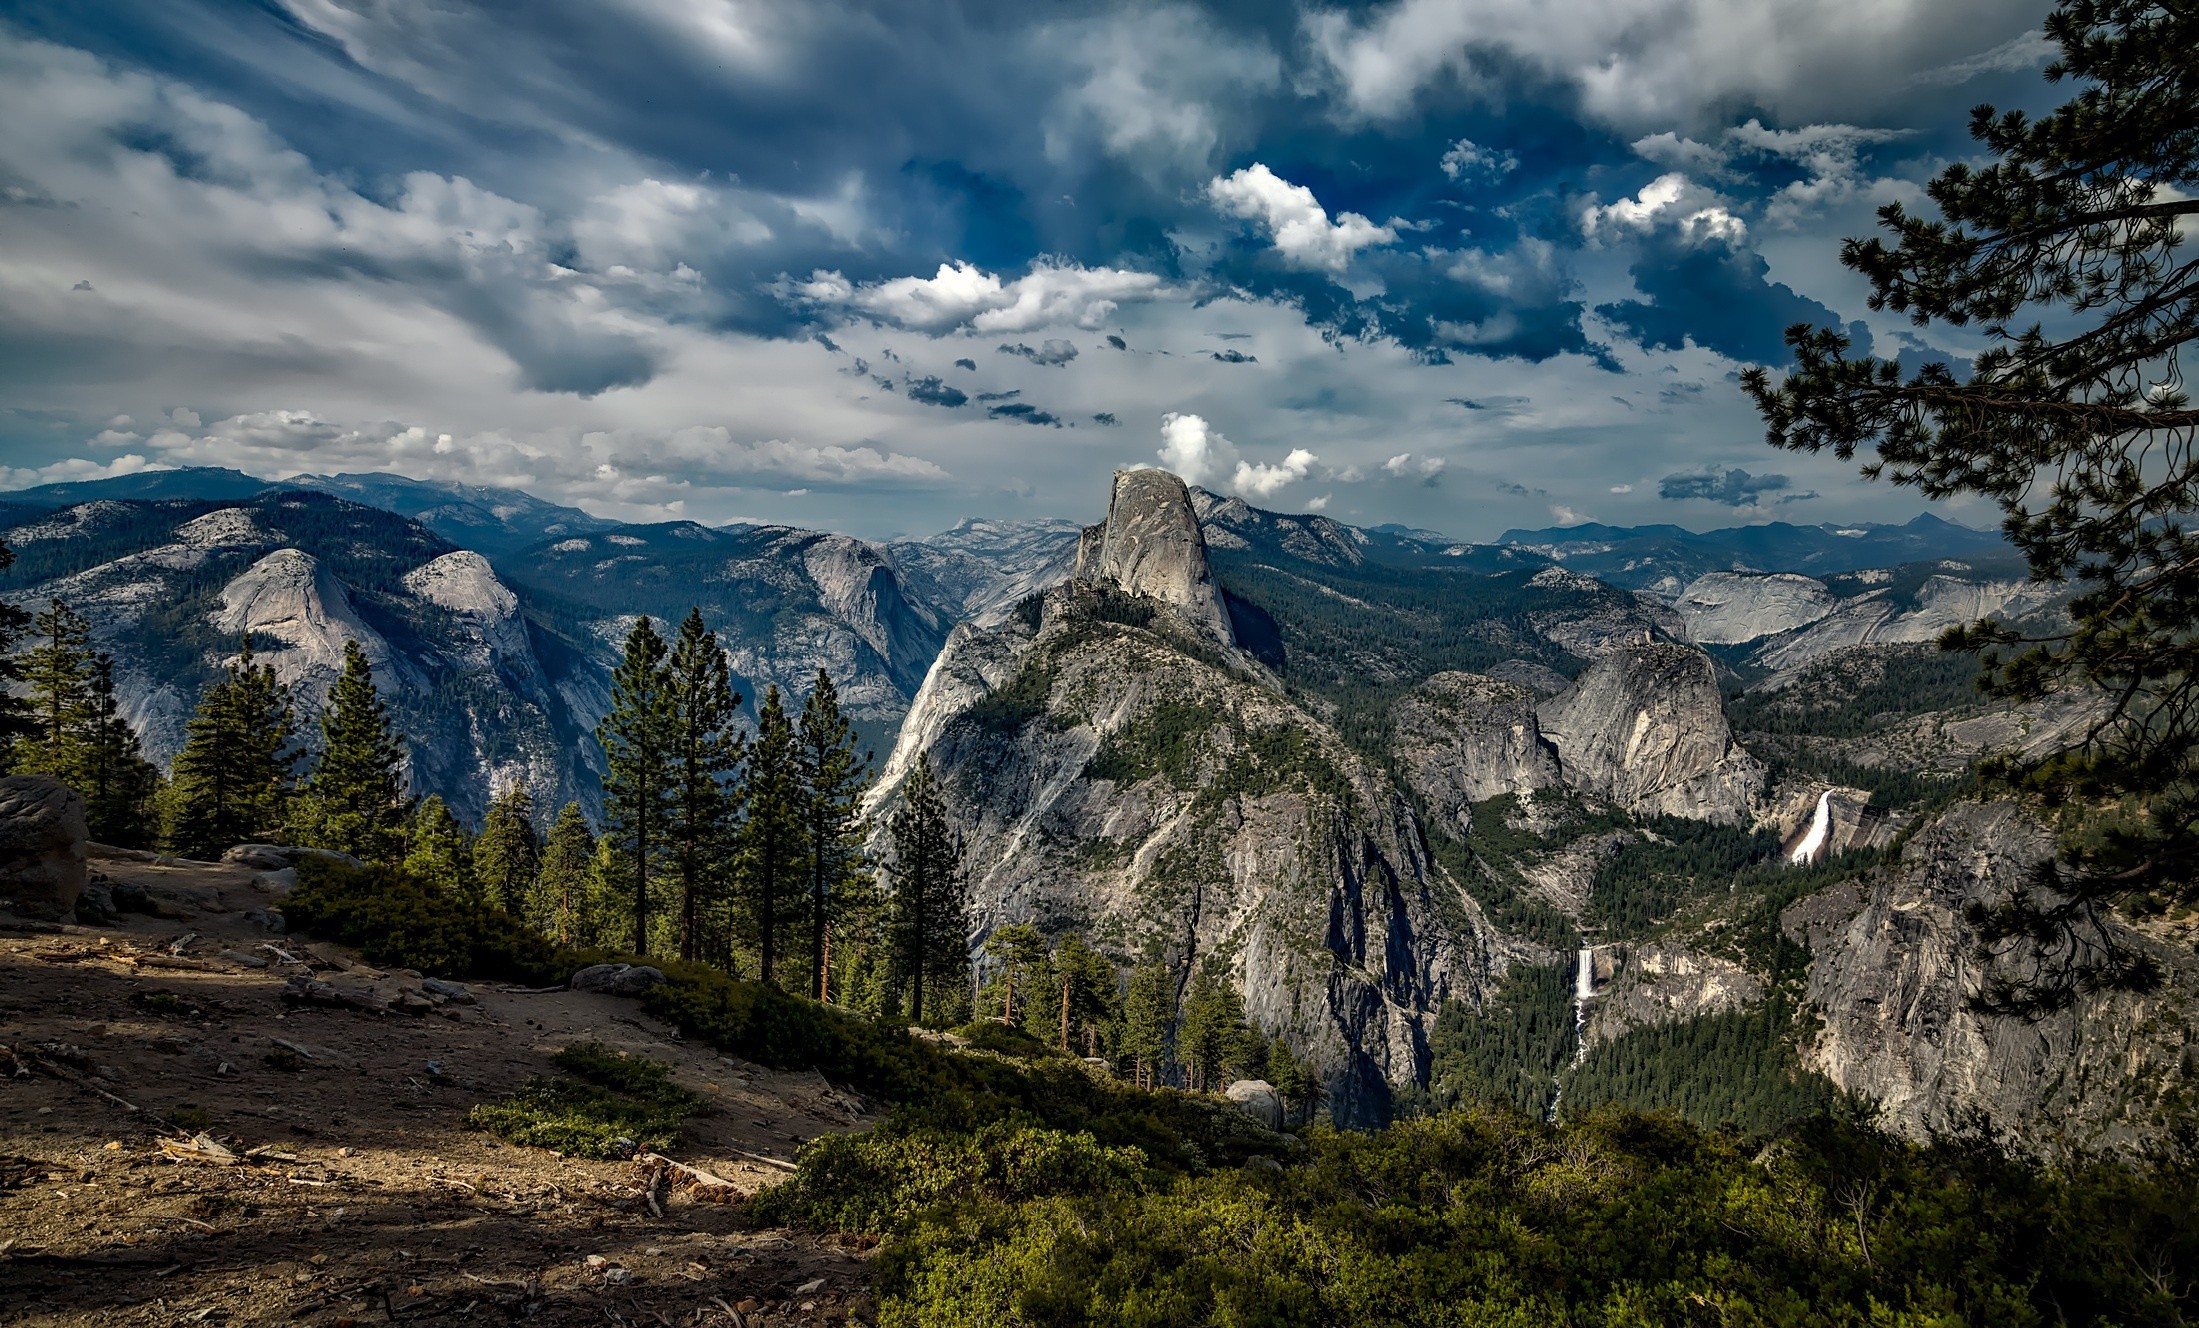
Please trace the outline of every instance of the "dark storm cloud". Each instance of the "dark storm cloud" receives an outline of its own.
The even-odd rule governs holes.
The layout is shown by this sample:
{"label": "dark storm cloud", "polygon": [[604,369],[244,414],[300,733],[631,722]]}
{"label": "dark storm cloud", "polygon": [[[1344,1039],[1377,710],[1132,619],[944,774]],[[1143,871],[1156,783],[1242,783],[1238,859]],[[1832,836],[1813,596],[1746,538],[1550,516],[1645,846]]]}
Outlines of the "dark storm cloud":
{"label": "dark storm cloud", "polygon": [[957,408],[969,403],[969,395],[958,388],[945,384],[937,375],[908,379],[906,390],[908,397],[912,400],[927,404],[951,408]]}
{"label": "dark storm cloud", "polygon": [[1022,343],[1001,345],[996,348],[999,353],[1017,356],[1038,365],[1054,367],[1064,366],[1077,358],[1078,352],[1075,344],[1065,339],[1049,339],[1037,348]]}
{"label": "dark storm cloud", "polygon": [[[1754,475],[1740,467],[1720,471],[1715,469],[1667,475],[1659,481],[1659,497],[1670,501],[1704,500],[1735,508],[1757,506],[1766,495],[1779,493],[1790,488],[1790,478],[1781,474]],[[1815,494],[1797,494],[1779,500],[1810,498]]]}

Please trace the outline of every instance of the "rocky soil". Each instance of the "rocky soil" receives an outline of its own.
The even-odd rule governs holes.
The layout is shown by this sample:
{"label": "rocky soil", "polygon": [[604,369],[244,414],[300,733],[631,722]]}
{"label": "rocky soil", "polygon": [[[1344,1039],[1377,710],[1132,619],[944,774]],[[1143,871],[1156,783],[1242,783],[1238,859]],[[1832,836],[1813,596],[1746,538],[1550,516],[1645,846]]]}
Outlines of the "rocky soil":
{"label": "rocky soil", "polygon": [[[808,1324],[872,1321],[864,1248],[751,1224],[741,1203],[705,1203],[657,1185],[634,1163],[588,1161],[506,1144],[462,1125],[469,1108],[515,1090],[569,1043],[592,1040],[669,1063],[676,1082],[710,1101],[671,1155],[753,1192],[780,1179],[801,1140],[868,1124],[867,1106],[813,1074],[782,1073],[720,1056],[643,1016],[633,1000],[571,991],[521,992],[475,984],[457,1001],[424,995],[420,975],[372,969],[344,950],[267,932],[246,917],[265,902],[245,868],[100,860],[99,870],[143,891],[149,908],[110,928],[0,921],[0,1320],[12,1324],[311,1323]],[[416,1013],[286,1004],[285,983],[307,973],[367,1005],[378,999]]]}

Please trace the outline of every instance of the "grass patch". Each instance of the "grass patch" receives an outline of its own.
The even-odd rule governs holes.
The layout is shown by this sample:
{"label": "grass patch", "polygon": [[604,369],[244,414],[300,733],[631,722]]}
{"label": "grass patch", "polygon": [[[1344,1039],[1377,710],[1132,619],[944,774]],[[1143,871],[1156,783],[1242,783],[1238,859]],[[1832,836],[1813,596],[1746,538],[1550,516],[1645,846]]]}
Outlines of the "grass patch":
{"label": "grass patch", "polygon": [[465,1123],[513,1143],[555,1150],[568,1155],[602,1159],[623,1158],[637,1151],[659,1151],[674,1144],[686,1119],[707,1109],[705,1100],[672,1084],[667,1066],[646,1057],[621,1053],[598,1043],[587,1042],[565,1047],[552,1061],[564,1078],[535,1078],[502,1102],[477,1105],[468,1115]]}

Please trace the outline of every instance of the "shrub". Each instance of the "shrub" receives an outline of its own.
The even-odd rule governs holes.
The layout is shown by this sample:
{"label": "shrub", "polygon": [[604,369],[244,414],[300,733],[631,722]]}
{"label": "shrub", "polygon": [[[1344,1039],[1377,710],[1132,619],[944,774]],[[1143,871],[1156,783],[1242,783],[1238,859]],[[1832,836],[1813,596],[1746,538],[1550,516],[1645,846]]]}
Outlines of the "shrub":
{"label": "shrub", "polygon": [[546,984],[561,981],[597,957],[575,951],[560,951],[531,927],[497,907],[465,898],[400,870],[378,867],[357,867],[309,857],[297,863],[298,884],[281,906],[290,929],[353,946],[371,963],[437,975]]}
{"label": "shrub", "polygon": [[640,1150],[659,1150],[673,1145],[686,1118],[707,1109],[706,1102],[671,1083],[668,1067],[647,1057],[625,1054],[591,1041],[566,1047],[552,1061],[567,1076],[559,1079],[535,1078],[502,1102],[479,1104],[468,1113],[467,1124],[518,1144],[547,1148],[571,1155],[595,1158],[619,1158]]}

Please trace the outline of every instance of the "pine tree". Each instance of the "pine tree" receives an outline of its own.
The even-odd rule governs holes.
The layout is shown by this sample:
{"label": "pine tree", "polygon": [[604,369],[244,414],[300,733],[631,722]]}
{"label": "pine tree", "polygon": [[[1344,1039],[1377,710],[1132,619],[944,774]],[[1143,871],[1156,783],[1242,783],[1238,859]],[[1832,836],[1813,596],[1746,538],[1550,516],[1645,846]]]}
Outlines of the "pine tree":
{"label": "pine tree", "polygon": [[561,945],[592,943],[595,939],[586,923],[594,877],[596,840],[577,802],[568,802],[560,811],[544,843],[539,871],[535,876],[529,915],[537,926]]}
{"label": "pine tree", "polygon": [[96,842],[134,848],[148,847],[153,839],[155,803],[161,783],[158,770],[142,756],[137,733],[121,714],[114,687],[112,656],[102,653],[94,657],[90,701],[81,772],[89,835]]}
{"label": "pine tree", "polygon": [[269,665],[256,663],[248,636],[238,656],[208,689],[187,727],[186,744],[174,762],[174,820],[167,833],[174,850],[189,857],[214,858],[234,844],[280,834],[291,791],[292,770],[299,755],[291,746],[297,728],[291,694]]}
{"label": "pine tree", "polygon": [[946,986],[960,987],[968,978],[968,891],[961,864],[961,846],[948,820],[944,804],[926,756],[919,756],[917,766],[903,786],[903,804],[888,822],[893,872],[889,936],[894,955],[895,984],[909,993],[911,1021],[922,1024],[927,992]]}
{"label": "pine tree", "polygon": [[408,807],[404,780],[405,742],[392,725],[373,681],[371,664],[356,640],[346,640],[343,672],[332,688],[321,717],[322,753],[302,792],[298,828],[302,843],[349,854],[369,862],[393,863],[403,854]]}
{"label": "pine tree", "polygon": [[745,757],[745,741],[732,727],[743,698],[731,686],[729,669],[715,633],[706,629],[699,608],[691,608],[670,655],[668,686],[673,729],[672,772],[667,829],[678,886],[678,946],[682,960],[699,958],[708,917],[717,913],[726,876],[723,865],[733,835],[739,788],[727,781]]}
{"label": "pine tree", "polygon": [[[23,676],[22,663],[16,648],[31,623],[30,615],[11,604],[0,600],[0,774],[11,770],[17,742],[33,732],[27,704],[15,691]],[[0,540],[0,573],[6,572],[14,564],[15,552]]]}
{"label": "pine tree", "polygon": [[839,709],[836,689],[826,670],[820,669],[800,720],[796,752],[800,776],[805,865],[807,873],[811,968],[817,999],[831,1001],[829,947],[835,924],[867,903],[868,873],[863,859],[860,802],[868,781],[869,753],[858,753],[852,728]]}
{"label": "pine tree", "polygon": [[2199,891],[2199,535],[2199,418],[2178,367],[2182,347],[2199,336],[2199,262],[2188,245],[2199,197],[2199,8],[2165,0],[2063,0],[2044,23],[2062,53],[2045,75],[2084,84],[2075,98],[2041,118],[1978,106],[1969,126],[1988,162],[1949,165],[1927,188],[1937,219],[1892,202],[1878,213],[1886,239],[1847,240],[1840,261],[1870,281],[1870,307],[1905,312],[1914,324],[1978,329],[1984,346],[1963,375],[1936,361],[1907,372],[1898,360],[1851,354],[1851,339],[1838,329],[1789,328],[1796,367],[1779,383],[1761,368],[1742,376],[1776,447],[1852,458],[1862,448],[1877,453],[1862,470],[1940,499],[1972,494],[1994,501],[2035,582],[2075,590],[2064,615],[2033,631],[1988,621],[1946,635],[1944,647],[1984,652],[1986,693],[2024,703],[2075,687],[2093,691],[2106,708],[2069,746],[1991,772],[2065,807],[2125,810],[2075,821],[2058,859],[1996,908],[1977,911],[1990,971],[2001,946],[2010,965],[1986,983],[1984,1005],[2029,1016],[2064,1007],[2090,988],[2152,986],[2159,970],[2106,916],[2115,902],[2192,902]]}
{"label": "pine tree", "polygon": [[1021,1023],[1033,998],[1044,1012],[1046,994],[1052,989],[1050,955],[1043,936],[1028,922],[997,927],[986,939],[982,949],[996,961],[993,980],[987,984],[987,997],[999,1003],[999,1021],[1012,1026]]}
{"label": "pine tree", "polygon": [[739,834],[739,861],[746,926],[758,947],[760,980],[774,984],[782,941],[801,920],[803,892],[803,823],[800,773],[796,757],[796,736],[776,686],[768,687],[759,712],[758,734],[750,747],[742,784],[746,815]]}
{"label": "pine tree", "polygon": [[649,953],[653,881],[665,844],[664,835],[674,783],[674,714],[665,665],[667,649],[646,615],[641,617],[628,635],[621,662],[613,674],[612,708],[596,730],[609,767],[604,781],[606,837],[626,859],[622,869],[630,889],[634,954]]}
{"label": "pine tree", "polygon": [[472,872],[472,840],[440,796],[431,794],[420,802],[411,820],[403,864],[406,873],[439,886],[463,899],[479,899],[479,889]]}
{"label": "pine tree", "polygon": [[525,785],[515,780],[491,801],[475,851],[475,875],[487,899],[517,917],[530,916],[537,878],[542,868],[542,849],[533,822],[533,803]]}
{"label": "pine tree", "polygon": [[58,598],[51,598],[47,608],[36,616],[33,630],[40,643],[24,654],[23,673],[29,688],[34,732],[24,744],[16,766],[25,772],[45,775],[80,788],[82,781],[83,743],[90,725],[92,658],[88,623]]}
{"label": "pine tree", "polygon": [[1193,1088],[1208,1091],[1221,1082],[1226,1066],[1243,1063],[1251,1030],[1246,1022],[1243,1002],[1224,967],[1211,956],[1200,964],[1186,993],[1179,1037],[1179,1052],[1191,1074]]}
{"label": "pine tree", "polygon": [[1160,1068],[1169,1053],[1169,1039],[1176,1012],[1174,983],[1166,967],[1156,959],[1149,959],[1132,970],[1124,1000],[1121,1053],[1131,1059],[1134,1082],[1146,1088],[1156,1085]]}
{"label": "pine tree", "polygon": [[1056,945],[1052,958],[1053,978],[1059,989],[1058,1025],[1055,1034],[1058,1046],[1066,1052],[1081,1046],[1085,1055],[1098,1055],[1100,1030],[1114,1020],[1118,994],[1118,975],[1114,962],[1090,947],[1079,933],[1066,934]]}

